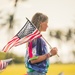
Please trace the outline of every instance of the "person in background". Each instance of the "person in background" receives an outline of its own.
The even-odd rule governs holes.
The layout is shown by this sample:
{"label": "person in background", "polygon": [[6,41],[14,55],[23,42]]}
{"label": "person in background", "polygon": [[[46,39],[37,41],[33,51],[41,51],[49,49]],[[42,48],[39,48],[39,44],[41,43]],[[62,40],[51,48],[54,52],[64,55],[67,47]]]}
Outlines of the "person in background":
{"label": "person in background", "polygon": [[[57,50],[59,50],[55,47],[52,48],[48,54],[48,51],[47,46],[45,40],[41,37],[39,37],[35,39],[29,42],[28,41],[27,48],[25,58],[25,65],[27,68],[27,74],[30,75],[46,75],[46,74],[48,70],[49,65],[50,63],[49,62],[49,58],[57,54]],[[33,16],[31,21],[36,27],[40,32],[41,34],[42,31],[45,32],[48,26],[48,18],[45,14],[37,12],[38,13],[33,14],[35,15]]]}
{"label": "person in background", "polygon": [[0,60],[0,71],[6,68],[8,64],[9,63],[2,61],[4,60]]}
{"label": "person in background", "polygon": [[0,71],[4,70],[13,59],[14,58],[8,58],[10,59],[0,60]]}

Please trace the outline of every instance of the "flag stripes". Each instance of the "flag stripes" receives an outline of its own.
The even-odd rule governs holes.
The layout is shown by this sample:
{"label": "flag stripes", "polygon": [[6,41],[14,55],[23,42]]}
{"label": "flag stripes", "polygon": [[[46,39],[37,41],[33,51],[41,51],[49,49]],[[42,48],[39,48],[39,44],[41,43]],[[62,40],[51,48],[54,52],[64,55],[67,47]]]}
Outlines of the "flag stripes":
{"label": "flag stripes", "polygon": [[7,45],[6,44],[2,51],[5,52],[6,52],[14,46],[15,44],[19,39],[17,36],[14,36],[11,41],[8,42]]}
{"label": "flag stripes", "polygon": [[0,70],[4,69],[3,68],[3,61],[1,59],[0,64]]}
{"label": "flag stripes", "polygon": [[27,19],[27,22],[25,24],[15,36],[5,45],[2,51],[5,52],[6,52],[12,48],[12,47],[17,46],[18,46],[25,43],[33,40],[34,39],[42,36],[37,28]]}
{"label": "flag stripes", "polygon": [[1,71],[7,67],[9,63],[14,59],[12,58],[8,58],[10,59],[0,60],[0,71]]}
{"label": "flag stripes", "polygon": [[36,29],[33,33],[19,40],[15,45],[16,46],[20,45],[33,40],[34,39],[38,37],[41,37],[42,36],[38,30]]}

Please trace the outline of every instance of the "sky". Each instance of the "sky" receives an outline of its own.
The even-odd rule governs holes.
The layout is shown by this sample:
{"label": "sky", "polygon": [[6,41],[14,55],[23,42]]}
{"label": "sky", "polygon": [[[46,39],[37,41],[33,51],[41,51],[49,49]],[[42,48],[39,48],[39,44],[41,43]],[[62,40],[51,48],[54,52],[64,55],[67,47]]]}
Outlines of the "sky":
{"label": "sky", "polygon": [[[20,2],[19,0],[17,7],[15,11],[16,11],[15,19],[16,17],[17,21],[18,19],[20,23],[20,27],[15,29],[15,34],[19,29],[19,28],[23,26],[24,25],[26,21],[25,17],[29,18],[31,21],[32,16],[37,12],[40,12],[45,14],[49,17],[49,21],[48,26],[50,29],[66,29],[66,30],[71,27],[75,28],[73,27],[75,27],[74,23],[75,19],[75,0],[29,0],[25,2]],[[3,10],[4,12],[0,14],[0,16],[4,15],[5,17],[6,18],[7,18],[6,14],[10,13],[11,14],[14,12],[13,3],[14,0],[0,0],[0,10]],[[20,56],[21,54],[24,55],[25,53],[25,49],[24,51],[25,45],[21,45],[23,46],[17,47],[15,48],[14,53],[16,50],[16,54],[17,52]],[[4,45],[6,41],[6,37],[4,40],[5,41],[4,43],[3,40],[2,40],[5,34],[6,28],[5,29],[1,29],[0,34],[4,34],[4,35],[0,37],[0,44],[1,46],[2,44],[1,49]],[[1,23],[3,21],[1,20],[0,20]]]}
{"label": "sky", "polygon": [[[22,21],[23,23],[23,17],[25,22],[25,17],[28,17],[30,20],[32,16],[37,12],[41,12],[45,14],[49,17],[49,27],[52,28],[61,28],[70,27],[74,27],[73,21],[75,20],[75,0],[29,0],[27,1],[22,3],[18,3],[18,6],[17,11],[19,11],[16,16],[18,17],[16,18],[20,18]],[[5,12],[9,11],[10,12],[14,11],[13,10],[13,6],[12,8],[13,2],[14,0],[9,1],[11,0],[0,0],[0,7],[1,5],[0,9],[1,8],[5,9]],[[10,5],[9,3],[10,1]],[[19,15],[20,14],[22,15]]]}
{"label": "sky", "polygon": [[73,22],[75,18],[75,1],[73,0],[30,0],[26,3],[29,4],[29,10],[27,10],[27,12],[25,11],[28,15],[28,11],[31,13],[28,17],[31,18],[32,17],[31,14],[34,15],[36,12],[41,12],[45,14],[49,17],[49,27],[54,28],[62,28],[63,26],[63,28],[67,27],[71,27],[72,26],[73,27],[74,26]]}

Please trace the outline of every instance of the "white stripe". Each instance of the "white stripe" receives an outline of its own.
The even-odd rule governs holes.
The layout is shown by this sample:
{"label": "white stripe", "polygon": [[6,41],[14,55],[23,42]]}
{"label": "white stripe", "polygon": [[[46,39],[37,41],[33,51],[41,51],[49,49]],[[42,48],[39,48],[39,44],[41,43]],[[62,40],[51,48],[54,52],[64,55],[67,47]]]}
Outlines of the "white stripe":
{"label": "white stripe", "polygon": [[[40,35],[42,35],[38,32],[40,31],[36,32],[37,33],[33,34],[34,33],[30,34],[30,36],[28,35],[30,37],[27,37],[27,36],[23,38],[18,42],[14,45],[17,46],[26,42],[26,41],[30,41],[29,40],[33,35],[34,37],[33,36],[33,40],[35,36],[36,38]],[[38,34],[39,34],[39,35],[38,36]],[[36,35],[37,35],[37,36],[36,37]]]}
{"label": "white stripe", "polygon": [[17,46],[23,44],[36,38],[40,36],[40,34],[31,39],[22,39],[22,41],[17,43],[17,44],[14,45]]}
{"label": "white stripe", "polygon": [[[5,52],[6,50],[6,52],[10,49],[12,49],[10,48],[14,46],[14,45],[18,40],[17,38],[16,40],[9,43],[4,47],[3,51]],[[7,49],[7,47],[8,47],[8,48]]]}
{"label": "white stripe", "polygon": [[1,65],[2,63],[1,69],[3,69],[3,61],[1,59]]}
{"label": "white stripe", "polygon": [[41,34],[37,35],[32,39],[30,41],[34,40],[36,38],[42,36],[40,35]]}
{"label": "white stripe", "polygon": [[[17,46],[22,43],[30,39],[34,34],[31,34],[19,40],[15,45],[16,46]],[[40,32],[35,33],[38,34]],[[29,36],[29,37],[28,38],[28,36]]]}

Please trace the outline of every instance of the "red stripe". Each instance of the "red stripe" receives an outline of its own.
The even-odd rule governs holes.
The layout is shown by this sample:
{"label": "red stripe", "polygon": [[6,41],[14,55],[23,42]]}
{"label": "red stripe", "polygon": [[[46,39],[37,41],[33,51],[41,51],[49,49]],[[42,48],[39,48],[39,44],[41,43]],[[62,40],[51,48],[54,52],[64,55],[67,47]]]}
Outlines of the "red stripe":
{"label": "red stripe", "polygon": [[3,61],[1,59],[0,64],[0,68],[2,71],[3,67]]}
{"label": "red stripe", "polygon": [[43,35],[37,35],[37,36],[31,39],[30,41],[31,41],[42,36]]}
{"label": "red stripe", "polygon": [[0,69],[2,69],[2,62],[0,60]]}
{"label": "red stripe", "polygon": [[41,37],[41,34],[39,33],[35,34],[32,34],[31,37],[30,35],[26,41],[24,41],[24,43],[32,40],[33,39],[40,37]]}
{"label": "red stripe", "polygon": [[33,35],[28,39],[30,40],[34,39],[35,36],[36,38],[36,35],[42,35],[39,33],[35,34],[31,34]]}
{"label": "red stripe", "polygon": [[39,33],[37,34],[31,35],[33,36],[29,39],[31,40],[32,39],[37,35],[39,35]]}
{"label": "red stripe", "polygon": [[19,38],[16,36],[15,36],[11,39],[13,40],[11,40],[7,43],[11,43],[17,39]]}
{"label": "red stripe", "polygon": [[28,52],[29,50],[29,57],[32,58],[33,57],[32,50],[32,42],[30,42]]}
{"label": "red stripe", "polygon": [[14,46],[17,41],[19,41],[19,38],[17,37],[13,37],[13,39],[7,43],[7,44],[3,49],[2,51],[6,52]]}
{"label": "red stripe", "polygon": [[38,32],[37,28],[33,33],[34,34],[36,34]]}
{"label": "red stripe", "polygon": [[37,34],[37,32],[40,32],[36,29],[33,33],[26,36],[27,39],[29,37],[33,35],[31,34],[35,35],[33,34]]}
{"label": "red stripe", "polygon": [[40,35],[35,35],[32,39],[32,36],[24,39],[24,38],[14,45],[17,46],[27,42],[39,37],[43,36],[39,34]]}
{"label": "red stripe", "polygon": [[27,36],[18,41],[15,45],[16,46],[20,45],[29,41],[33,39],[41,36],[40,32],[36,29],[32,34],[30,34]]}
{"label": "red stripe", "polygon": [[35,36],[36,35],[40,34],[39,31],[36,31],[36,33],[31,33],[33,34],[27,36],[25,37],[30,39],[29,40]]}

